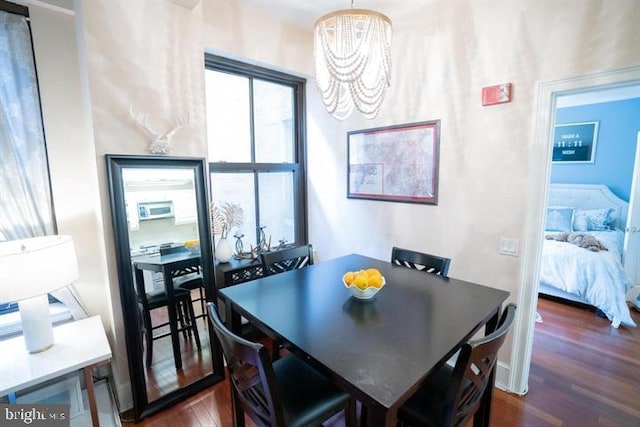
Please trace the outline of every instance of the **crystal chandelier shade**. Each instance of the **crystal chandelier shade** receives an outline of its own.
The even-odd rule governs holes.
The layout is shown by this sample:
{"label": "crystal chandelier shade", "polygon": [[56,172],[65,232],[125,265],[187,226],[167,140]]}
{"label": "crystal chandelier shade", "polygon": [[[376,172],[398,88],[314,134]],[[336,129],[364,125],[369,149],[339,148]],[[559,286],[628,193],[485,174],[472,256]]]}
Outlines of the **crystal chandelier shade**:
{"label": "crystal chandelier shade", "polygon": [[349,116],[354,107],[368,119],[376,118],[385,95],[385,92],[390,83],[391,63],[391,47],[392,27],[390,19],[386,16],[377,12],[363,9],[348,9],[330,13],[320,18],[315,24],[314,50],[316,73],[316,82],[327,111],[338,120],[343,120]]}

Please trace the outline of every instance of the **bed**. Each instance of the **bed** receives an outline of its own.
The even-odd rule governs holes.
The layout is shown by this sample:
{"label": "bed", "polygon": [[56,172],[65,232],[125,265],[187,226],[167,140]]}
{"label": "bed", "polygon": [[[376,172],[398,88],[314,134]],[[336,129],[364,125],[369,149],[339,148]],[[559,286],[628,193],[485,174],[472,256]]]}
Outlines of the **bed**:
{"label": "bed", "polygon": [[593,236],[608,249],[606,250],[590,250],[565,241],[549,240],[545,238],[542,255],[539,293],[597,307],[611,322],[613,327],[617,328],[621,325],[632,327],[636,326],[630,315],[625,297],[632,285],[621,263],[623,249],[628,203],[616,196],[605,185],[567,184],[551,184],[547,209],[545,237],[563,238],[562,233],[580,233]]}

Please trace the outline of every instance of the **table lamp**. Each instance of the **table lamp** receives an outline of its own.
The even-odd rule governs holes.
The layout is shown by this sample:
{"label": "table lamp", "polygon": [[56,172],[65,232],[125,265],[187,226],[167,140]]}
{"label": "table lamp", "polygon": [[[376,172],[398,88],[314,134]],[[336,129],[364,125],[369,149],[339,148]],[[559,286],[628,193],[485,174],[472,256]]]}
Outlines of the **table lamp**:
{"label": "table lamp", "polygon": [[0,242],[0,302],[4,303],[18,301],[25,344],[30,354],[46,350],[53,345],[53,334],[47,293],[69,285],[77,279],[79,275],[76,255],[73,242],[70,236],[58,235],[51,235],[32,238]]}

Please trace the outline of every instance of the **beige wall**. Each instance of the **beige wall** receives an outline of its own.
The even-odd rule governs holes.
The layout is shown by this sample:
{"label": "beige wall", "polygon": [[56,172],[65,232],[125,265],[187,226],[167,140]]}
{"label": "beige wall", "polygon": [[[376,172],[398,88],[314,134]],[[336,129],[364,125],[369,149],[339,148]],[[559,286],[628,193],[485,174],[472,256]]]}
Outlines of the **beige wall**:
{"label": "beige wall", "polygon": [[301,28],[293,23],[285,22],[272,12],[268,6],[254,7],[251,2],[219,1],[204,0],[202,10],[204,48],[208,51],[248,62],[265,65],[274,69],[283,70],[300,75],[313,74],[313,54],[309,47],[313,45],[313,32],[307,28]]}
{"label": "beige wall", "polygon": [[[498,255],[500,236],[518,239],[522,250],[525,246],[529,186],[542,178],[529,172],[529,156],[533,146],[538,82],[571,77],[602,70],[640,64],[640,46],[637,42],[640,29],[640,5],[636,2],[590,2],[450,2],[425,5],[419,13],[404,15],[402,21],[394,20],[393,61],[392,82],[379,117],[372,122],[357,118],[339,124],[322,113],[318,96],[312,85],[309,89],[309,175],[311,240],[322,259],[355,252],[387,260],[393,245],[435,253],[452,258],[449,276],[511,291],[513,302],[518,302],[523,269],[523,258]],[[439,206],[415,205],[346,199],[346,131],[433,119],[441,119],[439,194]],[[481,87],[513,82],[514,100],[508,104],[486,107],[481,106]],[[501,352],[501,361],[509,368],[512,352],[510,339]]]}
{"label": "beige wall", "polygon": [[[345,122],[336,122],[323,109],[312,79],[307,89],[310,238],[323,260],[355,251],[387,260],[392,244],[452,256],[451,276],[510,290],[515,301],[522,276],[522,259],[497,255],[499,236],[524,239],[529,184],[539,178],[529,173],[529,154],[533,146],[537,82],[568,77],[640,63],[640,46],[636,40],[640,24],[640,8],[636,1],[510,2],[448,2],[425,3],[412,13],[389,14],[394,21],[394,35],[392,84],[379,117],[369,122],[355,115]],[[81,259],[88,279],[82,294],[92,312],[105,315],[114,347],[117,385],[123,410],[130,405],[120,305],[104,165],[104,153],[147,153],[145,135],[128,119],[129,106],[148,114],[151,125],[166,131],[184,113],[191,115],[190,127],[175,134],[173,155],[206,156],[206,129],[204,121],[203,49],[305,75],[313,73],[311,30],[284,24],[264,11],[230,1],[203,1],[190,10],[169,1],[76,1],[81,67],[62,81],[78,79],[87,78],[89,120],[74,108],[66,107],[58,121],[80,120],[79,128],[70,130],[72,141],[62,131],[55,137],[48,132],[56,206],[80,206],[86,213],[76,222],[71,208],[60,225],[71,229],[86,246],[91,259]],[[346,200],[346,131],[432,119],[441,119],[439,206]],[[488,107],[480,106],[481,87],[506,82],[514,83],[514,100],[510,104]],[[66,35],[64,41],[48,48],[57,54],[73,46],[70,31],[73,19],[48,17],[44,20]],[[60,108],[68,94],[56,92],[48,99],[43,92],[44,110]],[[75,67],[73,61],[56,65],[53,57],[48,73]],[[508,345],[500,358],[508,366],[511,353]],[[45,113],[46,127],[63,126],[48,119]],[[75,174],[89,177],[79,182]],[[38,21],[34,19],[34,39]]]}
{"label": "beige wall", "polygon": [[83,87],[83,71],[79,64],[79,54],[75,32],[75,18],[70,10],[57,7],[52,8],[29,5],[35,56],[38,75],[56,218],[59,233],[72,236],[77,253],[80,275],[74,286],[86,310],[92,315],[100,315],[116,355],[119,347],[114,346],[114,302],[110,293],[101,207],[102,200],[98,188],[98,172],[96,167],[91,122],[88,113],[86,92]]}

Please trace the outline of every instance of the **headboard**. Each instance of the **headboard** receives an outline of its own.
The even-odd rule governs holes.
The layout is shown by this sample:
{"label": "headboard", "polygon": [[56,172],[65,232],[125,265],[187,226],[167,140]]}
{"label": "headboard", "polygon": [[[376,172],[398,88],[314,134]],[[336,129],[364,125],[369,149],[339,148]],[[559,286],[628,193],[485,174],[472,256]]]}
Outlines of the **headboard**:
{"label": "headboard", "polygon": [[548,206],[563,206],[586,209],[605,208],[614,208],[616,219],[613,226],[624,231],[627,221],[628,202],[621,199],[617,196],[605,185],[587,184],[550,184],[548,202]]}

